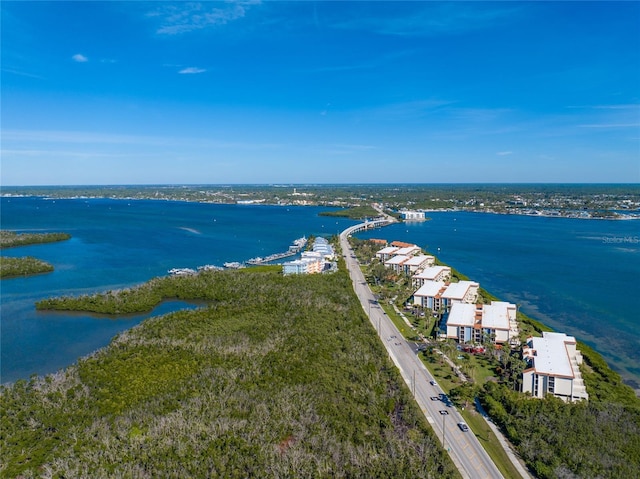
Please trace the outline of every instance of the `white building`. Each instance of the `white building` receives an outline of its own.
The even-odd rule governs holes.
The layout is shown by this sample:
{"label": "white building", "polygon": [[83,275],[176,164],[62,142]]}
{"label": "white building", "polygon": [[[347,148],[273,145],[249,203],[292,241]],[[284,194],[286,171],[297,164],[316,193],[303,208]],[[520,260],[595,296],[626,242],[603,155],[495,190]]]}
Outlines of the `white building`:
{"label": "white building", "polygon": [[567,401],[588,399],[588,394],[580,373],[579,366],[582,362],[582,355],[576,347],[576,339],[563,333],[544,332],[542,337],[530,337],[527,341],[527,346],[523,350],[523,358],[527,361],[528,366],[523,373],[522,391],[530,393],[533,397],[543,398],[548,393]]}
{"label": "white building", "polygon": [[460,343],[475,342],[480,342],[482,338],[480,324],[482,312],[482,305],[478,305],[465,303],[456,303],[451,306],[451,309],[447,317],[447,338],[451,338],[456,340]]}
{"label": "white building", "polygon": [[310,262],[301,259],[297,259],[283,263],[283,275],[300,274],[308,274],[308,267]]}
{"label": "white building", "polygon": [[384,262],[385,266],[393,269],[395,272],[400,273],[404,272],[404,263],[410,259],[410,256],[400,255],[395,255],[390,258]]}
{"label": "white building", "polygon": [[437,311],[442,306],[441,297],[442,293],[446,290],[446,284],[442,281],[425,281],[423,285],[414,293],[414,305],[423,307],[424,308],[429,308],[434,311]]}
{"label": "white building", "polygon": [[496,343],[502,344],[517,340],[519,332],[516,319],[517,309],[516,305],[508,302],[494,301],[492,303],[483,305],[482,318],[481,322],[483,333],[488,335]]}
{"label": "white building", "polygon": [[504,344],[516,339],[518,335],[516,316],[516,305],[505,302],[493,302],[489,304],[482,304],[456,303],[452,304],[447,320],[447,338],[454,339],[461,343],[475,342],[479,343],[483,342],[488,338],[498,344]]}
{"label": "white building", "polygon": [[433,256],[420,254],[419,255],[413,256],[403,263],[404,271],[407,275],[408,274],[414,273],[432,264],[435,260]]}
{"label": "white building", "polygon": [[409,221],[424,221],[425,219],[425,211],[403,210],[401,212],[400,210],[400,215],[404,220]]}
{"label": "white building", "polygon": [[447,266],[427,266],[418,273],[412,277],[413,283],[414,288],[419,288],[427,281],[446,281],[450,279],[451,275],[451,268]]}
{"label": "white building", "polygon": [[479,283],[470,281],[458,281],[460,282],[448,284],[447,288],[442,294],[443,306],[448,309],[453,303],[476,303],[478,296]]}
{"label": "white building", "polygon": [[389,246],[380,250],[376,253],[376,257],[383,261],[383,262],[388,260],[399,248],[391,246]]}
{"label": "white building", "polygon": [[410,246],[401,247],[396,251],[392,254],[395,255],[401,255],[410,256],[417,255],[422,253],[422,251],[420,247],[416,245],[408,245]]}
{"label": "white building", "polygon": [[313,252],[320,253],[325,260],[331,260],[335,259],[335,253],[333,248],[327,239],[322,237],[317,237],[314,241],[312,248]]}

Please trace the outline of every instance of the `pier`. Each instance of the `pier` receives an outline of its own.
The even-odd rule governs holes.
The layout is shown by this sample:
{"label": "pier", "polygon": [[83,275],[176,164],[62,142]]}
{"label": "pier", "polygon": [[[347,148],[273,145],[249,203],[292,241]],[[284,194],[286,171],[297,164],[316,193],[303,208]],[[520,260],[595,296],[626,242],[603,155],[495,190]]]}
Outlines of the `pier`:
{"label": "pier", "polygon": [[295,240],[286,252],[272,254],[265,257],[258,257],[247,260],[246,263],[250,265],[258,265],[267,263],[288,257],[293,256],[297,254],[305,247],[307,243],[307,237],[303,237]]}

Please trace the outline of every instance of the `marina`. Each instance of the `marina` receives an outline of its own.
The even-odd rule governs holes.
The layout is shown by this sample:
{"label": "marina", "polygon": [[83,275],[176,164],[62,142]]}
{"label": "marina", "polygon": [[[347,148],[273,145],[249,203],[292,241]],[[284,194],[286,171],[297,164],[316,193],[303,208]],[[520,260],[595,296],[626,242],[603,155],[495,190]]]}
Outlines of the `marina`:
{"label": "marina", "polygon": [[308,241],[306,237],[304,236],[294,240],[292,244],[289,247],[288,251],[269,255],[264,257],[254,257],[244,262],[232,261],[224,263],[222,267],[211,265],[206,265],[198,267],[197,270],[190,268],[174,268],[167,270],[170,275],[178,276],[193,275],[200,271],[231,269],[239,269],[244,268],[248,265],[258,265],[265,264],[282,259],[296,255],[306,246]]}
{"label": "marina", "polygon": [[292,256],[297,254],[306,246],[307,242],[307,237],[302,237],[295,240],[289,247],[288,251],[286,252],[272,254],[265,257],[258,257],[252,258],[246,261],[247,264],[252,265],[257,265],[269,263],[275,261]]}

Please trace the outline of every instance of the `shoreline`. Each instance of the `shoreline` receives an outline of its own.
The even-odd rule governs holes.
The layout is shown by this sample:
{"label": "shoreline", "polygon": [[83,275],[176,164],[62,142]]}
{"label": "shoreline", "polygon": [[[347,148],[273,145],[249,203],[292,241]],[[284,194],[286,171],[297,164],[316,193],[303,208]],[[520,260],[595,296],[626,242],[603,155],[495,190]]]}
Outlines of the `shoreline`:
{"label": "shoreline", "polygon": [[[600,359],[605,363],[608,369],[618,376],[619,380],[626,386],[633,390],[637,398],[640,398],[640,381],[632,377],[625,378],[619,371],[615,369],[607,359],[605,355],[597,350],[594,345],[589,344],[573,333],[573,335],[579,344],[581,350],[585,356],[595,357],[596,360]],[[557,329],[525,313],[518,309],[518,322],[525,322],[540,334],[542,331],[559,332]],[[425,254],[429,254],[434,256],[437,264],[448,266],[459,275],[462,275],[465,279],[471,279],[459,270],[459,269],[441,261],[436,254],[426,251]],[[489,297],[498,301],[505,301],[482,287],[480,287]],[[392,222],[381,226],[379,228],[393,224]],[[640,239],[636,238],[635,243],[640,243]],[[363,242],[369,240],[360,238]]]}
{"label": "shoreline", "polygon": [[[269,202],[265,200],[257,200],[245,201],[241,200],[223,201],[214,201],[196,199],[160,197],[114,197],[101,195],[93,196],[56,196],[33,194],[24,194],[2,193],[0,198],[38,198],[50,201],[63,200],[98,200],[129,201],[170,201],[191,203],[248,206],[268,206],[289,207],[293,206],[332,207],[343,209],[347,209],[352,206],[331,204],[321,201],[315,202],[306,200],[302,203],[294,201],[290,202]],[[505,211],[496,211],[488,207],[484,209],[460,208],[420,208],[416,211],[426,212],[459,212],[522,216],[548,218],[564,218],[569,219],[592,220],[627,221],[640,220],[640,211],[634,214],[626,213],[621,213],[616,210],[612,216],[594,216],[590,214],[596,210],[582,210],[556,209],[549,211],[540,210],[528,211],[519,211],[515,209],[509,209]],[[398,220],[407,223],[415,222],[415,220]]]}

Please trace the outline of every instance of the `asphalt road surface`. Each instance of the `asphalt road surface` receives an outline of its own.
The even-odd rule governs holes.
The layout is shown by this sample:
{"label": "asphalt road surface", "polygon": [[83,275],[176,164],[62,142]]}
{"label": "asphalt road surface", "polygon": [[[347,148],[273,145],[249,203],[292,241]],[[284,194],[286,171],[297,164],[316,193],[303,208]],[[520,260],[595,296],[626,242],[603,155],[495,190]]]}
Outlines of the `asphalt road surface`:
{"label": "asphalt road surface", "polygon": [[503,477],[491,459],[482,447],[472,431],[463,431],[457,424],[465,421],[437,384],[417,355],[411,343],[407,342],[377,302],[366,281],[346,238],[359,226],[355,226],[343,231],[340,236],[342,250],[356,293],[390,356],[397,366],[428,421],[438,436],[463,477],[471,479],[496,478]]}

